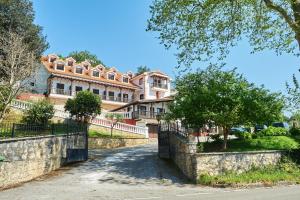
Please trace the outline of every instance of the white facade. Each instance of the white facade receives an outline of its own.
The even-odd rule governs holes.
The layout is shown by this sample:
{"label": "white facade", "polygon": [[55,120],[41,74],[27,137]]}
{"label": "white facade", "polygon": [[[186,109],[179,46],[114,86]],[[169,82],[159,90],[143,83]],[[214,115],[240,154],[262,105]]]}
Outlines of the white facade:
{"label": "white facade", "polygon": [[[171,92],[171,83],[170,85],[171,80],[169,77],[158,72],[146,72],[134,78],[133,78],[132,82],[142,88],[141,89],[141,90],[136,91],[136,96],[135,100],[139,100],[148,99],[150,100],[155,99],[159,99],[164,98],[170,96]],[[143,95],[143,99],[142,97],[141,95]]]}
{"label": "white facade", "polygon": [[[75,97],[78,92],[88,90],[100,96],[103,103],[115,106],[123,106],[131,102],[139,100],[155,100],[164,98],[170,95],[170,78],[161,72],[146,72],[140,75],[136,76],[129,72],[123,74],[119,72],[114,68],[108,69],[100,65],[93,67],[87,62],[78,63],[72,58],[68,58],[64,60],[58,58],[56,55],[52,54],[42,58],[42,63],[35,77],[35,82],[31,84],[31,90],[41,94],[46,94],[50,98],[60,99],[64,100]],[[155,112],[159,109],[154,106],[151,108],[147,108],[147,111],[151,109]],[[82,68],[81,73],[77,73],[77,68]],[[99,75],[93,75],[94,70],[95,71],[99,72]],[[114,108],[106,108],[109,110]]]}

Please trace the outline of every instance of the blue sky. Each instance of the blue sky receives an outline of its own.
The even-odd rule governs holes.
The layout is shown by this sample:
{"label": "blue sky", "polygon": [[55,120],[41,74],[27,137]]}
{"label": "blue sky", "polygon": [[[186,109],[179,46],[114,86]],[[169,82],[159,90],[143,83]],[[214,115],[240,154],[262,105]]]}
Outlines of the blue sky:
{"label": "blue sky", "polygon": [[[146,65],[152,69],[160,70],[174,77],[176,73],[175,67],[177,63],[174,50],[165,50],[163,45],[159,44],[156,33],[146,32],[147,20],[149,17],[149,6],[152,0],[44,0],[33,0],[36,17],[36,23],[44,27],[44,34],[46,34],[51,47],[44,53],[56,53],[66,55],[70,52],[76,50],[88,50],[97,55],[107,66],[114,66],[122,72],[133,71],[140,65]],[[285,82],[291,80],[292,74],[297,72],[300,67],[300,59],[290,55],[286,55],[276,56],[276,54],[270,51],[266,51],[254,54],[250,54],[251,49],[246,41],[242,41],[241,44],[233,49],[227,59],[227,68],[237,67],[238,71],[246,76],[248,80],[257,84],[262,84],[273,91],[280,91],[285,92]],[[205,64],[198,63],[193,65],[195,67],[206,68]]]}

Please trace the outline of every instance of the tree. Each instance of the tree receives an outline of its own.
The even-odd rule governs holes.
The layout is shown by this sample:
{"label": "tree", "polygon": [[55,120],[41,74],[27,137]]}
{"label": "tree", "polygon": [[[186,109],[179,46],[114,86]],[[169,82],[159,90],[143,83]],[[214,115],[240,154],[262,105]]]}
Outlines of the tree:
{"label": "tree", "polygon": [[81,62],[86,61],[90,62],[92,66],[95,66],[100,64],[104,66],[105,66],[103,62],[94,54],[90,53],[91,52],[84,50],[86,51],[74,51],[69,54],[68,57],[71,57],[75,59],[77,63],[78,62]]}
{"label": "tree", "polygon": [[205,124],[212,122],[223,128],[224,139],[223,148],[227,149],[227,139],[229,131],[232,127],[248,124],[262,124],[276,120],[279,118],[283,108],[283,101],[278,93],[271,93],[262,87],[256,87],[250,83],[241,75],[234,70],[226,71],[222,71],[221,68],[211,66],[204,70],[200,70],[195,73],[190,73],[176,80],[176,87],[177,93],[174,101],[170,106],[170,113],[168,113],[169,117],[173,119],[179,119],[191,128],[196,128],[199,130]]}
{"label": "tree", "polygon": [[139,75],[144,73],[145,72],[149,72],[150,70],[151,69],[146,66],[140,66],[137,68],[137,72],[136,75]]}
{"label": "tree", "polygon": [[42,100],[33,104],[31,108],[25,112],[25,115],[23,119],[26,123],[37,124],[47,124],[50,119],[54,116],[54,106],[47,101],[46,100]]}
{"label": "tree", "polygon": [[[38,62],[42,54],[49,46],[46,41],[46,37],[42,33],[42,27],[38,25],[34,24],[34,13],[33,9],[32,2],[28,0],[0,0],[0,35],[4,37],[9,37],[9,34],[13,33],[22,35],[24,43],[26,43],[28,50],[34,52],[35,57]],[[5,55],[0,46],[0,56]]]}
{"label": "tree", "polygon": [[110,120],[111,120],[112,124],[111,122],[111,138],[113,135],[113,129],[117,123],[122,121],[123,120],[123,116],[121,114],[115,113],[110,113],[106,115],[106,118]]}
{"label": "tree", "polygon": [[195,60],[206,61],[215,56],[222,60],[229,52],[231,46],[235,46],[243,38],[248,38],[250,44],[253,48],[253,52],[269,49],[274,50],[279,54],[285,52],[299,54],[300,44],[300,0],[155,0],[150,8],[151,17],[148,21],[148,31],[155,31],[159,32],[159,38],[167,49],[174,45],[180,52],[177,54],[179,63],[191,64]]}
{"label": "tree", "polygon": [[22,36],[12,32],[10,32],[5,35],[0,35],[0,51],[4,56],[0,56],[0,118],[0,122],[2,121],[8,109],[11,102],[17,95],[21,90],[23,90],[31,79],[32,75],[38,67],[35,56],[39,50],[32,50],[31,45],[27,43],[25,38]]}
{"label": "tree", "polygon": [[70,112],[71,116],[75,116],[78,121],[82,121],[83,122],[88,123],[90,119],[101,113],[101,99],[96,95],[89,91],[80,91],[76,96],[74,99],[68,99],[65,105],[65,110]]}

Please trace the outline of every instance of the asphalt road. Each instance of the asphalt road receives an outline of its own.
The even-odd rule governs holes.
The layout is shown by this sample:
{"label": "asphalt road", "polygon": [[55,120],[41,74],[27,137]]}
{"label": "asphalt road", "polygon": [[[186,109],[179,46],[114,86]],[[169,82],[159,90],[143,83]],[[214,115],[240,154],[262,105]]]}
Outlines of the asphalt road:
{"label": "asphalt road", "polygon": [[158,159],[156,155],[157,150],[155,145],[146,145],[146,146],[131,148],[126,148],[115,150],[102,150],[90,151],[91,159],[87,162],[59,170],[49,175],[24,184],[18,187],[0,192],[0,200],[81,200],[153,200],[180,200],[184,199],[191,200],[215,200],[219,199],[242,200],[300,200],[300,186],[290,186],[267,188],[238,189],[230,188],[213,188],[193,185],[188,183],[170,163]]}

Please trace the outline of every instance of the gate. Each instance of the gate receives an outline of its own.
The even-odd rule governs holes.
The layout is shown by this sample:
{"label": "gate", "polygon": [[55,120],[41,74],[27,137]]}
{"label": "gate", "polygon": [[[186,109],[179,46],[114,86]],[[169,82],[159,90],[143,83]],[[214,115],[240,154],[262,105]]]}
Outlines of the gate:
{"label": "gate", "polygon": [[66,142],[67,147],[66,152],[66,162],[69,163],[82,161],[86,161],[88,158],[88,140],[87,125],[77,124],[72,125],[72,127],[73,131],[68,131]]}
{"label": "gate", "polygon": [[163,124],[165,125],[160,124],[158,128],[158,154],[159,158],[171,159],[170,158],[170,140],[169,142],[170,136],[169,125],[167,124]]}

